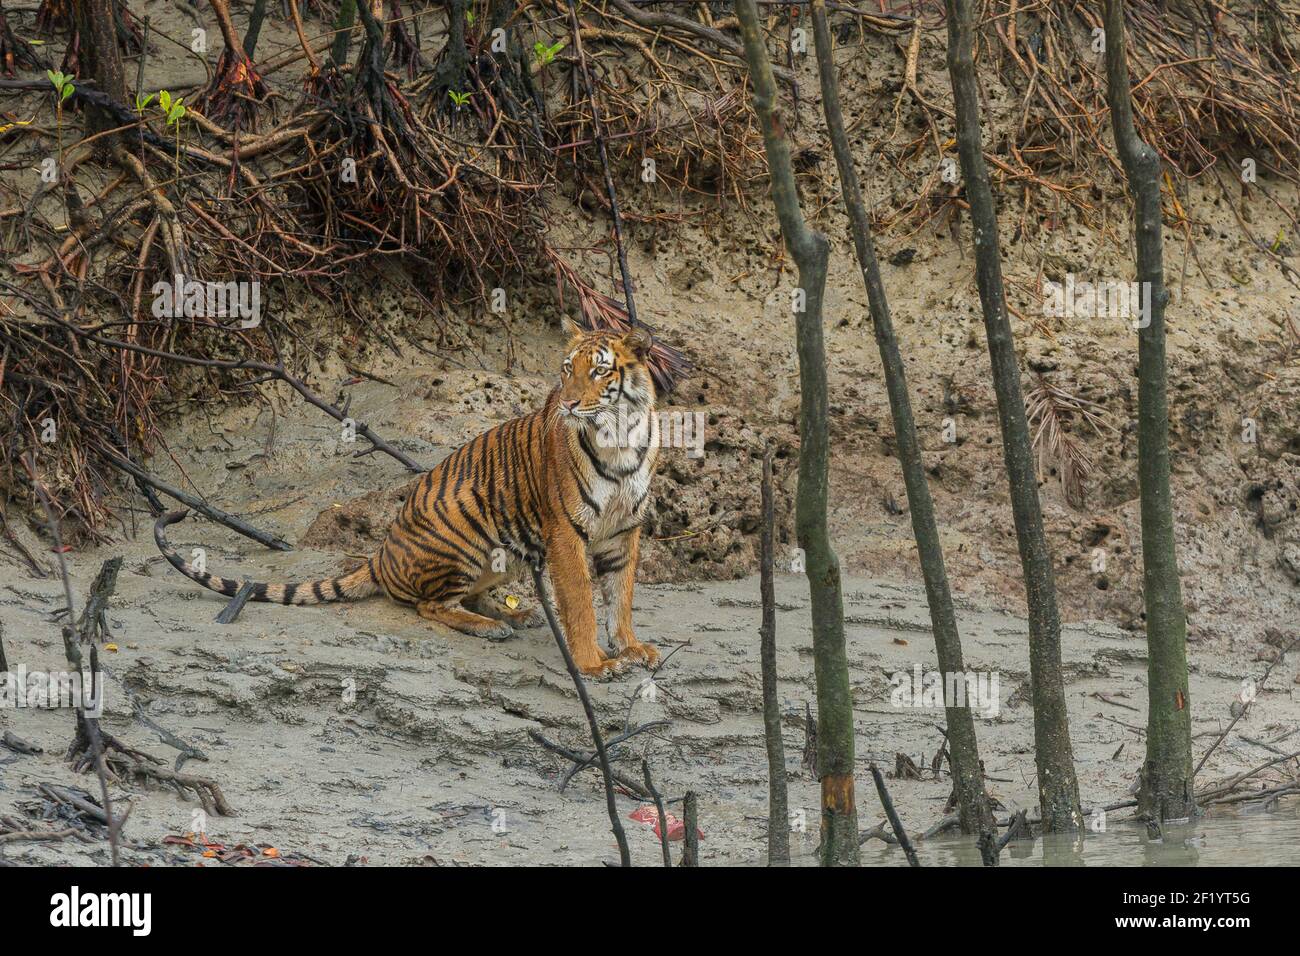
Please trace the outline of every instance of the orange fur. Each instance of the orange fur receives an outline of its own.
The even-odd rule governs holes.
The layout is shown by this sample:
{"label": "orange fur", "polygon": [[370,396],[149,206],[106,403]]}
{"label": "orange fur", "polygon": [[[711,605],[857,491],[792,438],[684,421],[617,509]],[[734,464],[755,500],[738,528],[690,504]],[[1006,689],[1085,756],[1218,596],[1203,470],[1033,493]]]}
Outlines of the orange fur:
{"label": "orange fur", "polygon": [[[577,665],[588,676],[608,672],[626,661],[656,664],[659,650],[636,639],[631,613],[639,537],[658,449],[654,383],[644,360],[653,342],[646,331],[588,333],[568,322],[570,339],[560,381],[540,410],[497,426],[469,441],[419,480],[389,530],[385,541],[364,568],[338,578],[304,584],[256,585],[251,599],[296,604],[353,599],[382,589],[391,599],[415,605],[420,615],[460,632],[497,639],[510,635],[513,626],[541,623],[536,610],[506,610],[490,599],[486,589],[514,577],[527,564],[543,564],[548,571],[566,640]],[[173,566],[205,587],[233,595],[240,582],[198,571],[178,556],[163,539],[162,528],[178,516],[161,518],[155,533],[160,548]],[[619,655],[608,658],[598,645],[589,558],[593,563],[608,614],[607,625]]]}

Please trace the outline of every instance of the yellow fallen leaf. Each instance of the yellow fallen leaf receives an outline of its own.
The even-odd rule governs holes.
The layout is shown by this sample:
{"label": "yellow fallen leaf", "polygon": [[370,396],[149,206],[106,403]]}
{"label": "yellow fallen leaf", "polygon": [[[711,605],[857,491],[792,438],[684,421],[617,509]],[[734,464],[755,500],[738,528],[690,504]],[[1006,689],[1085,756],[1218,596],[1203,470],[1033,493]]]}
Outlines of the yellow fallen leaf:
{"label": "yellow fallen leaf", "polygon": [[520,604],[519,598],[513,595],[507,595],[505,598],[505,604],[510,610],[514,610],[518,608]]}
{"label": "yellow fallen leaf", "polygon": [[108,643],[104,645],[105,650],[114,653],[118,652],[119,648],[116,643]]}

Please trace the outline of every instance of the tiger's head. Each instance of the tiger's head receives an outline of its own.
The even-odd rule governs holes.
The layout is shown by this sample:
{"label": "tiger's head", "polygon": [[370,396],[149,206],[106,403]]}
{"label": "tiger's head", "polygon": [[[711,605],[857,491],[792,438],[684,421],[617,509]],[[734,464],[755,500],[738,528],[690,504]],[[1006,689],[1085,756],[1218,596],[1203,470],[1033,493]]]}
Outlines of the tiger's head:
{"label": "tiger's head", "polygon": [[569,339],[561,370],[558,404],[561,419],[572,426],[597,423],[617,413],[621,405],[629,412],[645,411],[652,407],[656,399],[654,382],[645,360],[653,345],[652,335],[643,328],[633,328],[626,332],[605,331],[589,332],[565,316],[563,324]]}

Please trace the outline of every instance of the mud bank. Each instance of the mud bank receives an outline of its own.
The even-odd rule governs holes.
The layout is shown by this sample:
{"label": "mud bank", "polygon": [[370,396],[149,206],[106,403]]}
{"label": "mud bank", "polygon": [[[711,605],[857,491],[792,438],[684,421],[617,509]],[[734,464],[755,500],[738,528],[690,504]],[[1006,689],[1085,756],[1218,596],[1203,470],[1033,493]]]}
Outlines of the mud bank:
{"label": "mud bank", "polygon": [[[103,559],[120,553],[126,558],[108,617],[111,633],[105,727],[119,738],[172,763],[177,754],[136,713],[206,754],[183,769],[218,781],[237,816],[206,816],[206,837],[221,844],[265,844],[321,863],[556,864],[615,860],[597,772],[586,769],[559,793],[567,763],[537,746],[528,731],[584,751],[587,737],[580,705],[548,631],[536,628],[497,644],[448,633],[385,600],[305,608],[250,604],[231,626],[213,622],[224,602],[178,576],[156,553],[143,512],[135,539],[69,557],[79,602]],[[693,788],[700,796],[704,862],[754,863],[763,859],[767,776],[760,710],[757,581],[751,577],[732,581],[641,585],[634,616],[641,637],[678,650],[659,675],[654,699],[645,698],[640,668],[591,687],[603,724],[612,733],[649,720],[669,722],[622,747],[617,765],[636,778],[644,755],[670,801]],[[279,581],[329,574],[365,550],[377,514],[407,480],[398,465],[382,456],[353,457],[358,446],[292,403],[275,415],[275,441],[267,444],[270,409],[228,409],[169,437],[190,479],[223,506],[303,547],[275,554],[195,517],[170,529],[177,550],[205,549],[209,570]],[[850,574],[845,580],[848,647],[856,711],[861,828],[882,820],[865,767],[872,759],[892,770],[901,752],[922,769],[921,779],[890,779],[892,795],[910,829],[922,831],[942,819],[951,781],[927,769],[941,742],[942,710],[900,705],[894,675],[936,666],[923,592],[915,582]],[[1111,624],[1084,620],[1067,625],[1062,645],[1072,732],[1084,804],[1096,807],[1126,799],[1143,755],[1145,642]],[[1017,617],[962,598],[958,613],[969,669],[984,676],[995,698],[979,702],[977,726],[991,790],[1008,811],[1036,807],[1025,623]],[[806,585],[800,576],[782,575],[777,581],[780,684],[791,804],[808,822],[793,848],[808,859],[816,843],[818,784],[803,763],[805,706],[815,703]],[[413,383],[432,374],[414,367],[398,389],[371,382],[357,388],[356,412],[387,436],[405,433],[404,451],[434,461],[483,415],[469,372],[437,372],[465,396],[461,411],[415,413],[412,404],[440,410]],[[93,776],[72,776],[62,758],[73,724],[69,713],[19,709],[0,714],[0,725],[45,750],[36,756],[0,751],[0,813],[43,826],[40,783],[96,789]],[[57,578],[37,578],[5,555],[0,617],[11,668],[62,669],[62,646],[51,614],[63,604]],[[1253,708],[1201,771],[1207,783],[1259,764],[1300,724],[1294,661],[1276,667]],[[172,792],[126,782],[113,788],[114,799],[132,802],[124,859],[132,863],[206,863],[195,849],[161,842],[192,830],[198,803]],[[1198,754],[1225,725],[1242,680],[1263,671],[1243,642],[1193,646],[1191,690]],[[106,860],[105,843],[7,845],[6,858],[25,863]],[[652,866],[659,857],[652,832],[625,819],[636,861]],[[902,865],[902,856],[873,842],[870,858]],[[529,401],[537,385],[519,379],[515,399]],[[624,816],[640,802],[620,797]]]}

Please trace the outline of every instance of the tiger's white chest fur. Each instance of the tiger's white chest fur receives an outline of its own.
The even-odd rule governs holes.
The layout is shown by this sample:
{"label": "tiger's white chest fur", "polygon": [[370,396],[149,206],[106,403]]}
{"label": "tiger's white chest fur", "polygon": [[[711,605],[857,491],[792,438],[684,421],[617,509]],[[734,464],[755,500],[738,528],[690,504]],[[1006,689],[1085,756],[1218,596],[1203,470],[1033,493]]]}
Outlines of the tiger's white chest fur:
{"label": "tiger's white chest fur", "polygon": [[659,452],[659,424],[653,406],[646,411],[631,411],[624,407],[619,414],[609,413],[598,418],[597,427],[589,429],[579,436],[578,453],[582,458],[585,492],[580,516],[591,545],[596,545],[639,523],[648,508],[650,486]]}

